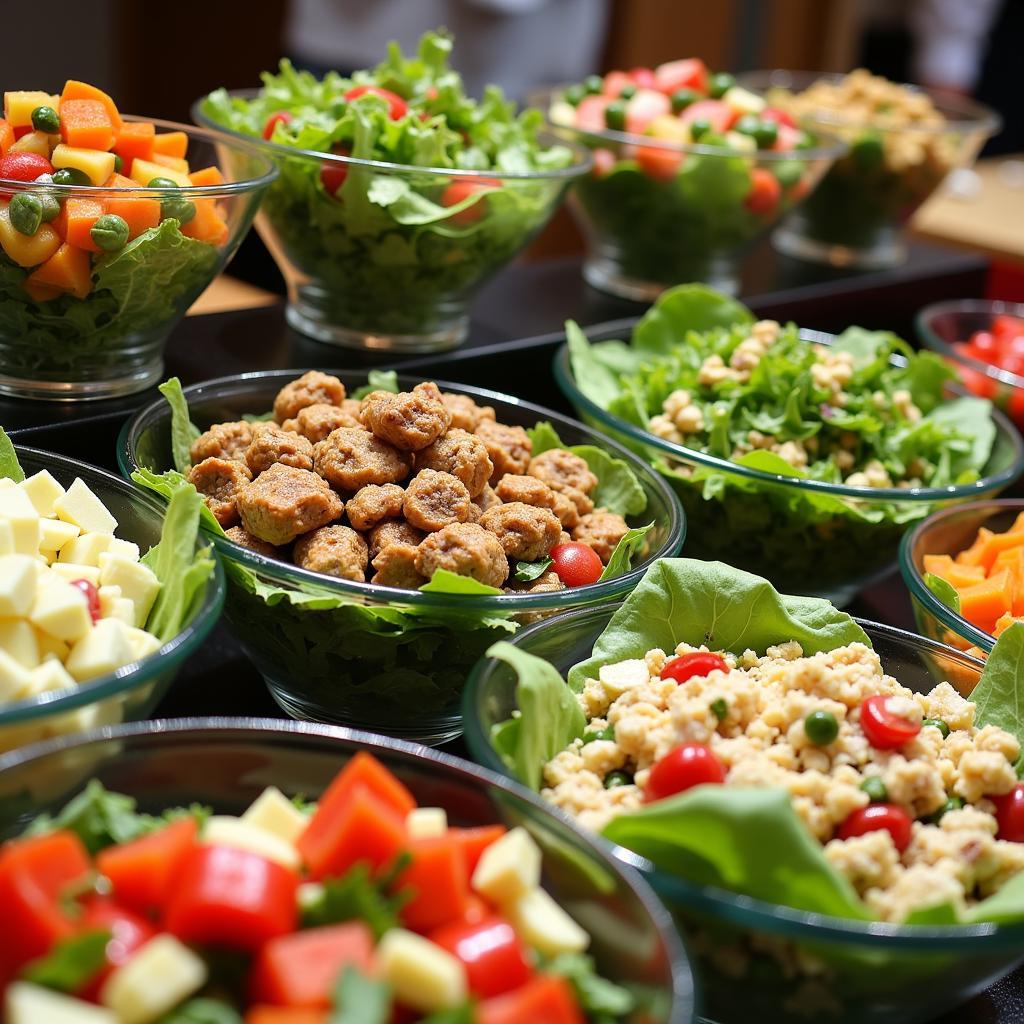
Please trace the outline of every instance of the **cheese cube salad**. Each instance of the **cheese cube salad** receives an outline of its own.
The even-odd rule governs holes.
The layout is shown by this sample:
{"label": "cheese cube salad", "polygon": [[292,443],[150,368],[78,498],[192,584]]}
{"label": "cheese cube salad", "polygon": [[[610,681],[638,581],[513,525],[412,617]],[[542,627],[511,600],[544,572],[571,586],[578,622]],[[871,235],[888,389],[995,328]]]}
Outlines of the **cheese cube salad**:
{"label": "cheese cube salad", "polygon": [[806,657],[796,641],[769,648],[762,658],[750,650],[739,657],[680,644],[671,656],[656,648],[642,658],[604,665],[577,697],[589,722],[588,731],[545,765],[543,797],[597,831],[619,815],[701,784],[772,786],[788,790],[795,812],[824,848],[824,856],[882,921],[901,922],[918,910],[942,903],[962,911],[993,893],[1024,868],[1024,790],[1014,766],[1022,751],[1017,737],[994,725],[974,726],[976,706],[944,681],[927,694],[912,692],[883,671],[878,654],[860,642]]}
{"label": "cheese cube salad", "polygon": [[67,689],[112,672],[158,650],[162,642],[143,627],[161,586],[153,572],[141,563],[138,545],[115,537],[118,522],[84,480],[77,478],[67,490],[45,469],[20,483],[0,477],[0,703],[25,700],[45,691]]}

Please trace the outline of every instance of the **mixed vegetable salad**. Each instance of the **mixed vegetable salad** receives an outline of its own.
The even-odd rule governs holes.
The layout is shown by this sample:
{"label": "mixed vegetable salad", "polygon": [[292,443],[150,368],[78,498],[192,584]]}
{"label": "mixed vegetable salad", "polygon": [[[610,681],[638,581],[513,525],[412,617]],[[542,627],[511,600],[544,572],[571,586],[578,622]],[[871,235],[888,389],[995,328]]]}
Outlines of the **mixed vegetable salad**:
{"label": "mixed vegetable salad", "polygon": [[220,815],[203,806],[171,808],[156,816],[138,813],[133,800],[92,782],[60,812],[35,820],[24,835],[0,847],[0,888],[9,935],[0,950],[0,990],[4,990],[7,1024],[39,1024],[59,1021],[105,1024],[321,1024],[345,1020],[378,1024],[397,1019],[435,1024],[610,1023],[633,1011],[632,993],[598,976],[586,951],[590,937],[540,885],[542,852],[525,828],[450,826],[442,807],[419,807],[403,783],[368,753],[357,753],[313,805],[269,786],[241,816]]}

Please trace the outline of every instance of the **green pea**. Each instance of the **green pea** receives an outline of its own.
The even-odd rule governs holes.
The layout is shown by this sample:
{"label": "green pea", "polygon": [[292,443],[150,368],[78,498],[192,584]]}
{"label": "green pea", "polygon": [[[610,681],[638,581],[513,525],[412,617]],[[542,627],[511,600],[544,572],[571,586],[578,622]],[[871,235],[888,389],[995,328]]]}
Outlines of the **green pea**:
{"label": "green pea", "polygon": [[119,174],[122,170],[123,166],[123,160],[120,155],[114,154],[114,172]]}
{"label": "green pea", "polygon": [[710,709],[720,723],[728,716],[728,705],[724,698],[718,698],[710,704]]}
{"label": "green pea", "polygon": [[609,129],[617,131],[624,131],[626,126],[626,103],[619,101],[612,101],[605,109],[605,119],[606,125]]}
{"label": "green pea", "polygon": [[806,164],[798,160],[784,160],[773,165],[772,169],[775,176],[784,189],[789,189],[798,183],[802,178],[806,169]]}
{"label": "green pea", "polygon": [[35,130],[49,134],[57,134],[60,130],[60,119],[56,110],[49,106],[43,105],[32,110],[31,115],[32,126]]}
{"label": "green pea", "polygon": [[850,154],[854,162],[863,170],[871,170],[881,165],[884,159],[884,149],[881,137],[875,133],[869,133],[861,136],[851,147]]}
{"label": "green pea", "polygon": [[193,203],[186,199],[173,197],[162,200],[161,205],[161,219],[175,219],[183,226],[193,219],[196,211]]}
{"label": "green pea", "polygon": [[52,179],[53,183],[59,185],[90,185],[91,181],[86,173],[77,168],[70,167],[66,168],[61,168],[53,172]]}
{"label": "green pea", "polygon": [[606,776],[604,782],[604,788],[610,789],[633,784],[633,779],[631,775],[625,772],[619,771],[613,771]]}
{"label": "green pea", "polygon": [[42,204],[37,195],[26,193],[18,193],[11,199],[8,210],[11,223],[18,232],[27,236],[34,236],[42,223]]}
{"label": "green pea", "polygon": [[599,731],[589,731],[584,733],[583,738],[583,746],[591,742],[603,740],[607,740],[614,741],[615,737],[615,733],[614,726],[609,726],[604,729]]}
{"label": "green pea", "polygon": [[734,75],[727,73],[716,73],[711,76],[709,80],[709,96],[714,99],[719,99],[736,84]]}
{"label": "green pea", "polygon": [[61,211],[61,205],[56,196],[48,193],[41,193],[39,196],[41,207],[41,217],[43,222],[47,223],[57,218]]}
{"label": "green pea", "polygon": [[674,91],[671,97],[671,108],[674,113],[678,114],[701,98],[700,94],[693,89],[685,88]]}
{"label": "green pea", "polygon": [[933,824],[938,824],[944,816],[948,812],[964,808],[964,800],[957,796],[950,796],[927,820]]}
{"label": "green pea", "polygon": [[619,99],[626,100],[633,98],[637,92],[637,86],[633,84],[628,84],[620,90]]}
{"label": "green pea", "polygon": [[753,114],[744,114],[738,119],[732,129],[744,135],[755,136],[761,124],[760,118]]}
{"label": "green pea", "polygon": [[157,177],[149,180],[147,187],[157,189],[176,189],[181,187],[174,180],[164,177]]}
{"label": "green pea", "polygon": [[696,119],[690,123],[690,129],[691,139],[696,142],[700,140],[711,132],[711,123],[706,119]]}
{"label": "green pea", "polygon": [[941,719],[933,718],[927,718],[922,720],[921,724],[922,728],[931,727],[938,729],[944,738],[949,737],[950,729],[947,723]]}
{"label": "green pea", "polygon": [[576,83],[565,90],[564,97],[565,101],[575,107],[580,103],[587,93],[582,85]]}
{"label": "green pea", "polygon": [[775,121],[767,120],[759,120],[757,127],[753,134],[753,136],[759,148],[764,149],[769,149],[774,145],[778,137],[778,126]]}
{"label": "green pea", "polygon": [[878,803],[887,802],[888,798],[888,793],[886,785],[881,777],[872,775],[864,778],[860,784],[859,788],[867,794],[872,803]]}
{"label": "green pea", "polygon": [[795,145],[795,149],[800,150],[815,149],[818,144],[818,140],[816,136],[806,131],[801,131],[800,136]]}
{"label": "green pea", "polygon": [[804,719],[804,730],[810,742],[818,746],[826,746],[834,741],[838,735],[839,729],[839,724],[834,714],[821,709],[810,712]]}
{"label": "green pea", "polygon": [[127,223],[122,217],[112,214],[105,214],[97,219],[90,231],[90,235],[94,243],[103,251],[112,252],[123,248],[128,240],[129,232],[129,227]]}
{"label": "green pea", "polygon": [[604,85],[604,81],[602,76],[594,74],[587,77],[582,84],[586,94],[599,95],[603,92]]}

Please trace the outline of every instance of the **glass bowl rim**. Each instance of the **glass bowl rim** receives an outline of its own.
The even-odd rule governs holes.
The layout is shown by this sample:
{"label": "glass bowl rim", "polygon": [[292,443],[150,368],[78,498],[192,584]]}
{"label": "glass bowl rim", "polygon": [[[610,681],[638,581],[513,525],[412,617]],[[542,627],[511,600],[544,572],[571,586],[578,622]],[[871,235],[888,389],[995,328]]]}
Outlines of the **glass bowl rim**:
{"label": "glass bowl rim", "polygon": [[[600,407],[578,388],[569,359],[568,343],[564,342],[553,356],[553,368],[556,381],[563,394],[578,411],[580,407],[606,427],[683,462],[769,484],[792,488],[796,490],[858,499],[866,504],[932,502],[957,499],[1008,485],[1024,472],[1024,440],[1002,412],[993,405],[990,411],[998,433],[1011,445],[1014,454],[1010,465],[1002,471],[965,484],[951,484],[945,487],[888,488],[869,488],[769,473],[693,449],[659,437],[628,422]],[[811,343],[830,345],[835,339],[835,334],[800,328],[800,336]],[[605,334],[605,324],[584,329],[587,334]],[[900,357],[894,355],[893,362],[898,366]],[[958,393],[955,397],[964,397],[966,393]]]}
{"label": "glass bowl rim", "polygon": [[[585,434],[609,448],[613,456],[626,462],[640,479],[645,480],[671,512],[662,554],[652,553],[629,572],[606,581],[558,591],[532,594],[477,595],[434,593],[340,579],[334,579],[261,554],[211,534],[205,534],[224,558],[238,562],[287,586],[302,585],[330,596],[436,609],[457,609],[513,614],[520,611],[539,610],[596,602],[604,603],[631,590],[656,559],[681,550],[686,538],[686,516],[680,502],[663,477],[634,453],[579,421],[513,396],[483,388],[432,378],[439,388],[465,394],[484,404],[495,402],[515,406],[555,425],[569,425]],[[309,367],[241,373],[206,380],[184,388],[185,397],[218,398],[248,392],[254,384],[280,380],[282,385],[308,371]],[[162,413],[168,415],[166,401],[162,397],[131,414],[122,428],[117,444],[117,458],[122,473],[127,480],[136,464],[131,439],[138,425]],[[320,369],[343,378],[366,374],[366,370]],[[399,386],[408,386],[426,379],[399,373]]]}
{"label": "glass bowl rim", "polygon": [[221,131],[206,127],[132,115],[121,115],[124,121],[150,123],[169,131],[180,131],[214,145],[229,145],[250,157],[258,159],[263,169],[257,177],[214,185],[154,188],[139,185],[135,187],[117,187],[26,182],[0,178],[3,189],[17,192],[33,192],[42,190],[63,198],[74,197],[108,198],[114,195],[118,197],[169,198],[221,198],[261,190],[271,184],[278,176],[279,170],[272,160],[244,137],[234,138]]}
{"label": "glass bowl rim", "polygon": [[1024,377],[990,363],[978,360],[955,349],[935,332],[931,321],[937,316],[962,313],[988,313],[992,315],[1009,315],[1024,319],[1024,303],[1005,300],[961,299],[936,302],[923,307],[915,316],[915,329],[927,348],[940,353],[951,360],[991,379],[1015,387],[1024,387]]}
{"label": "glass bowl rim", "polygon": [[541,110],[554,135],[572,135],[574,144],[579,144],[578,138],[594,138],[622,145],[641,146],[675,153],[728,158],[739,158],[755,160],[759,163],[780,163],[794,160],[812,162],[831,161],[843,155],[850,148],[847,142],[828,131],[816,132],[825,144],[806,149],[785,151],[761,150],[746,152],[730,147],[681,142],[609,129],[584,129],[550,120],[550,102],[563,94],[568,84],[532,91],[529,101]]}
{"label": "glass bowl rim", "polygon": [[[615,856],[641,872],[662,899],[679,901],[692,911],[711,912],[740,925],[808,941],[816,938],[836,942],[873,942],[910,949],[940,950],[962,948],[963,942],[982,943],[987,947],[1020,946],[1024,943],[1024,923],[1009,925],[992,922],[954,925],[910,925],[850,919],[773,904],[711,885],[700,885],[659,870],[646,858],[599,836],[599,840],[613,850]],[[482,658],[474,665],[463,691],[463,713],[466,741],[472,755],[489,770],[508,773],[474,712],[484,670],[492,659]],[[984,669],[984,663],[949,646],[893,626],[855,617],[871,638],[878,637],[946,659],[978,672]],[[518,647],[541,630],[554,630],[579,619],[609,616],[617,606],[577,608],[523,628],[511,641]],[[552,806],[553,814],[572,819],[568,813]]]}
{"label": "glass bowl rim", "polygon": [[[202,110],[202,106],[212,93],[195,99],[189,114],[196,123],[214,132],[245,141],[250,145],[280,156],[298,157],[315,160],[318,164],[361,167],[384,173],[397,174],[420,174],[470,180],[486,178],[503,182],[558,180],[571,180],[589,172],[593,164],[592,154],[586,148],[553,132],[542,132],[539,137],[544,141],[566,146],[572,152],[573,162],[569,167],[519,172],[410,165],[348,156],[288,146],[251,136],[219,124]],[[225,90],[232,99],[253,99],[259,94],[260,88]]]}
{"label": "glass bowl rim", "polygon": [[[147,682],[194,652],[216,624],[225,600],[226,587],[221,559],[213,554],[214,571],[208,582],[205,595],[191,622],[153,653],[97,678],[78,685],[72,689],[48,691],[23,700],[0,705],[0,728],[82,707],[110,697],[125,693]],[[87,483],[114,489],[140,505],[162,525],[165,509],[154,499],[117,476],[93,465],[40,449],[15,443],[15,453],[40,460],[43,464],[40,468],[58,468],[72,471]]]}

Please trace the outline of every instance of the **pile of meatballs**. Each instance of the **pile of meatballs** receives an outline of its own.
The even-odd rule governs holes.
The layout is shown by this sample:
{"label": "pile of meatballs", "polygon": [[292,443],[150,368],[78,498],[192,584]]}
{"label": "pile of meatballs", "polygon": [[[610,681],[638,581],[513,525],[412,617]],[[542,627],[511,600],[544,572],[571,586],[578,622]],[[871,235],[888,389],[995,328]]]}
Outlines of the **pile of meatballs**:
{"label": "pile of meatballs", "polygon": [[253,550],[337,578],[409,589],[419,588],[440,568],[515,593],[562,589],[563,584],[551,570],[533,581],[506,585],[518,562],[542,561],[556,545],[572,540],[591,546],[605,565],[628,527],[622,516],[595,507],[591,495],[599,482],[581,457],[560,448],[534,455],[525,429],[496,422],[495,410],[460,394],[442,393],[433,382],[420,383],[408,392],[373,391],[360,401],[346,397],[344,383],[334,376],[312,370],[284,387],[274,399],[272,421],[215,423],[192,444],[189,477],[233,542]]}

